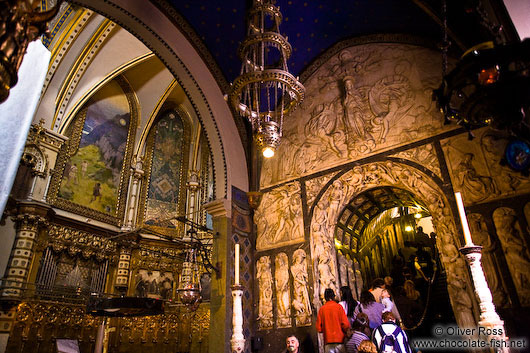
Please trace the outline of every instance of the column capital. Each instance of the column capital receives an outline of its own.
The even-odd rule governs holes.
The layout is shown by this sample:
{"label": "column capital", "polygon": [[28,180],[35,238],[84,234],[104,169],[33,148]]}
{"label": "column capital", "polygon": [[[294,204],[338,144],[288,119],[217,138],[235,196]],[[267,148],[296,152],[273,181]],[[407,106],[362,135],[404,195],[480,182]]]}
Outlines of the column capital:
{"label": "column capital", "polygon": [[203,204],[203,208],[211,215],[215,218],[220,217],[224,217],[222,216],[229,218],[231,217],[231,211],[232,207],[231,205],[231,201],[228,200],[223,198],[224,199],[218,199],[205,204]]}
{"label": "column capital", "polygon": [[39,227],[47,226],[49,221],[55,215],[55,211],[53,211],[52,207],[47,204],[37,201],[21,201],[17,203],[17,209],[16,214],[12,218],[18,227],[27,227],[34,228],[34,230],[38,230]]}

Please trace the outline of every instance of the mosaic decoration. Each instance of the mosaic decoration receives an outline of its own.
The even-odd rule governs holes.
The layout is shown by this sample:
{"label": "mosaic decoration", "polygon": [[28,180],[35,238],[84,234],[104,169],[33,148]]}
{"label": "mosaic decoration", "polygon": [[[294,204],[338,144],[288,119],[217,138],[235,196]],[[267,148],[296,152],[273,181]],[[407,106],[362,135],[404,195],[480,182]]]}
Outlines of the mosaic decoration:
{"label": "mosaic decoration", "polygon": [[145,219],[145,224],[163,227],[175,228],[177,224],[175,220],[168,220],[178,215],[178,207],[180,195],[183,161],[184,127],[182,120],[175,112],[170,111],[161,118],[156,125],[154,132],[155,133],[151,164],[151,172],[147,200]]}

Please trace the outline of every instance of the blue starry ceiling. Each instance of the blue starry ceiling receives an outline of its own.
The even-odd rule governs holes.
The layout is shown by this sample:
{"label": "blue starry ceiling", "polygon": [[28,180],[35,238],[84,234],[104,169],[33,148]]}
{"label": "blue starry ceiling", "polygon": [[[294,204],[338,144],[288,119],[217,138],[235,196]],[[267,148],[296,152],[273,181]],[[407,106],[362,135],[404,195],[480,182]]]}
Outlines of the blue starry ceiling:
{"label": "blue starry ceiling", "polygon": [[[288,39],[293,48],[293,53],[288,63],[290,71],[295,75],[300,75],[307,66],[320,54],[333,45],[345,39],[376,33],[403,33],[431,39],[435,42],[441,41],[443,31],[430,12],[442,7],[438,0],[359,0],[355,1],[341,0],[318,1],[278,0],[276,4],[282,13],[284,19],[279,29]],[[188,1],[169,0],[173,7],[183,16],[206,46],[217,63],[228,82],[232,82],[240,73],[241,62],[237,54],[238,45],[244,40],[246,33],[246,12],[252,1],[216,0]],[[477,21],[468,16],[463,5],[457,9],[449,7],[449,15],[453,20],[451,24],[453,32],[458,32],[462,34],[461,40],[470,45],[483,41]],[[480,37],[480,40],[473,40],[472,37]]]}

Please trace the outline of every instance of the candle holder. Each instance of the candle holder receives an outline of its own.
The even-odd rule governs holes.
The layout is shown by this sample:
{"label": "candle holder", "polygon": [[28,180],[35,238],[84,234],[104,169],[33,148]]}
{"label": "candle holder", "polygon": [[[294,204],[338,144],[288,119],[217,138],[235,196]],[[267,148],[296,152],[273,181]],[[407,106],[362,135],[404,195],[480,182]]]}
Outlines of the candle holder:
{"label": "candle holder", "polygon": [[[507,339],[504,327],[504,323],[500,318],[495,309],[492,299],[492,295],[487,283],[481,263],[481,256],[482,246],[472,244],[468,244],[458,250],[465,256],[465,257],[469,265],[476,294],[479,300],[480,316],[479,325],[486,328],[488,333],[488,339],[490,343],[492,340],[501,341],[506,341]],[[502,344],[498,351],[508,353],[509,349]],[[501,333],[499,334],[492,334],[494,333]]]}
{"label": "candle holder", "polygon": [[230,341],[231,345],[231,353],[239,353],[243,352],[245,345],[245,339],[243,333],[243,323],[242,302],[243,288],[240,284],[235,284],[231,287],[232,291],[233,302],[232,333],[232,337]]}

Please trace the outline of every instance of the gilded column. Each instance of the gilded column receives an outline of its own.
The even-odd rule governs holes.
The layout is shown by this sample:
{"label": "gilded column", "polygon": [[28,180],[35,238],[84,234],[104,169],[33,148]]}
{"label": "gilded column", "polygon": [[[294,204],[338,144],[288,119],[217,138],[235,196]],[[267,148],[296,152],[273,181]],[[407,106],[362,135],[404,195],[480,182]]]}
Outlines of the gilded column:
{"label": "gilded column", "polygon": [[134,167],[132,169],[132,185],[130,191],[129,198],[128,207],[126,215],[126,220],[124,230],[132,230],[135,226],[135,217],[137,209],[138,202],[138,198],[141,184],[144,174],[143,165],[141,161],[137,160]]}
{"label": "gilded column", "polygon": [[186,184],[188,191],[188,202],[187,217],[188,219],[198,223],[199,219],[197,211],[198,209],[198,199],[197,194],[200,187],[200,171],[194,170],[190,170],[189,173],[188,180]]}
{"label": "gilded column", "polygon": [[126,246],[122,246],[120,249],[118,265],[117,273],[115,283],[115,287],[117,291],[123,295],[126,295],[129,283],[129,273],[131,258],[131,249]]}

